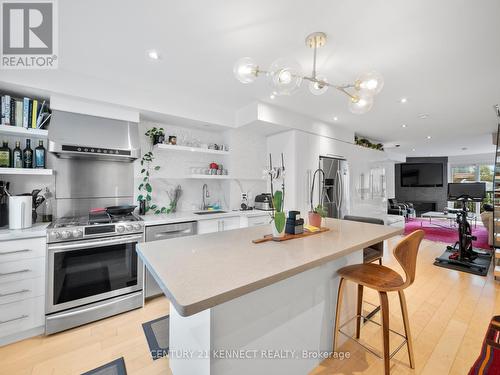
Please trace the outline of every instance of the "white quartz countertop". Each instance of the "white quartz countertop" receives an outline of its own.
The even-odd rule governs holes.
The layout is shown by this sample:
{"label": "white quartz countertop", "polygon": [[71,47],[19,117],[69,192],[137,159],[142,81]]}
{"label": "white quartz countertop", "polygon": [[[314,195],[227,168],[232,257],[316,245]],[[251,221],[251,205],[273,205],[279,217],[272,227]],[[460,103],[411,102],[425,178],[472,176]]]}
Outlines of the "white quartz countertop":
{"label": "white quartz countertop", "polygon": [[198,221],[238,216],[241,217],[269,216],[269,212],[257,210],[242,211],[236,210],[238,211],[228,211],[223,213],[205,214],[200,215],[190,211],[182,211],[171,214],[149,214],[140,216],[144,221],[146,226],[169,224],[191,221]]}
{"label": "white quartz countertop", "polygon": [[21,239],[42,237],[46,237],[46,229],[50,223],[35,223],[31,228],[23,229],[12,230],[7,228],[0,229],[0,241],[5,241]]}
{"label": "white quartz countertop", "polygon": [[281,242],[252,243],[253,239],[261,238],[269,232],[269,226],[260,226],[138,244],[138,253],[164,292],[182,316],[189,316],[210,308],[336,259],[404,232],[401,228],[332,219],[326,219],[326,226],[331,230],[313,236]]}

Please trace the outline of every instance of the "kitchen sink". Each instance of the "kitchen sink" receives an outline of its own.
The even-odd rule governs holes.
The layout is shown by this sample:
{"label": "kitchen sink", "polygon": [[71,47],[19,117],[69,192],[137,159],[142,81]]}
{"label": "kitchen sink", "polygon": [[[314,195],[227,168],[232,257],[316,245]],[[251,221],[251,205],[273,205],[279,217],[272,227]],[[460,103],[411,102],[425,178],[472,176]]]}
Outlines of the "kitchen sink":
{"label": "kitchen sink", "polygon": [[225,213],[228,211],[220,210],[209,210],[205,211],[201,211],[195,212],[193,213],[199,215],[216,214],[221,213]]}

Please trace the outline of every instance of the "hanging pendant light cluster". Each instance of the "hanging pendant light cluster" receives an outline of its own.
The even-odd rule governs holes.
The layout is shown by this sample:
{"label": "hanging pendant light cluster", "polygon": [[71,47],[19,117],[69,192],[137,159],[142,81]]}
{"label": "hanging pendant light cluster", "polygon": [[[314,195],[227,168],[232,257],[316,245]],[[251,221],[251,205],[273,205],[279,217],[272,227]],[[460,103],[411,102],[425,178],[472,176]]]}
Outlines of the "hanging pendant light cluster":
{"label": "hanging pendant light cluster", "polygon": [[373,106],[374,100],[374,95],[378,94],[382,89],[384,84],[383,77],[377,72],[373,71],[363,74],[353,84],[337,85],[328,82],[326,78],[317,74],[316,65],[317,50],[325,45],[327,40],[326,34],[322,32],[316,32],[309,35],[306,39],[306,45],[313,50],[313,68],[310,76],[302,74],[299,65],[292,61],[288,61],[284,59],[279,59],[273,62],[267,71],[263,70],[249,57],[245,57],[238,60],[234,66],[233,72],[236,78],[241,82],[245,84],[251,83],[255,81],[259,75],[265,75],[272,89],[272,95],[276,96],[281,95],[291,95],[300,87],[303,81],[309,81],[309,91],[315,95],[322,95],[331,87],[341,92],[349,97],[349,108],[352,113],[361,114],[368,112]]}

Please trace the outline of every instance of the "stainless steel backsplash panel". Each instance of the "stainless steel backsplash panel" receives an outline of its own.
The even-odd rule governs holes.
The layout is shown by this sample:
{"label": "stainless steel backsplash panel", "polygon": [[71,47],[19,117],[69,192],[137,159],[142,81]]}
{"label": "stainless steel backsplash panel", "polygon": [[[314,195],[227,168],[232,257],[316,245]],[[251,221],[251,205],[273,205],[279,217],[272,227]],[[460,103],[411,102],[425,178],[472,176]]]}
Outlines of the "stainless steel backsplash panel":
{"label": "stainless steel backsplash panel", "polygon": [[132,204],[134,192],[134,168],[133,163],[129,163],[84,159],[71,159],[59,158],[49,153],[50,162],[55,172],[57,217],[87,214],[90,208],[103,207],[120,204]]}

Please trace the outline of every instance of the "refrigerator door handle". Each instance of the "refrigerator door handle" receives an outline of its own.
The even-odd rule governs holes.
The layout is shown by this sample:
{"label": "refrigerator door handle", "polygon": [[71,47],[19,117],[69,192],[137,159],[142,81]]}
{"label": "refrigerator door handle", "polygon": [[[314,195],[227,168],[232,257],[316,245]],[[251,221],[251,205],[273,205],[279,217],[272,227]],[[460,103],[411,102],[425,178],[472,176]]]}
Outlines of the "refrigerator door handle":
{"label": "refrigerator door handle", "polygon": [[340,171],[338,170],[337,169],[336,176],[337,181],[335,189],[336,191],[336,199],[337,213],[339,213],[341,204],[341,186],[342,184]]}

